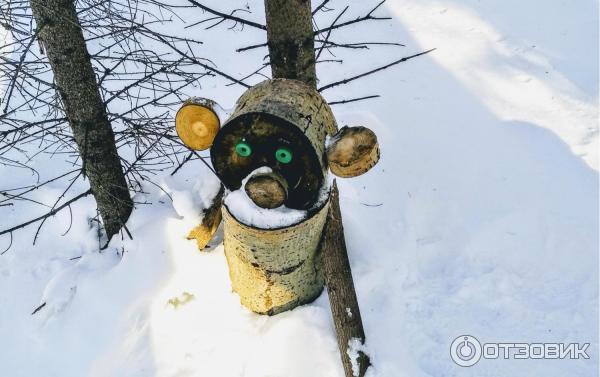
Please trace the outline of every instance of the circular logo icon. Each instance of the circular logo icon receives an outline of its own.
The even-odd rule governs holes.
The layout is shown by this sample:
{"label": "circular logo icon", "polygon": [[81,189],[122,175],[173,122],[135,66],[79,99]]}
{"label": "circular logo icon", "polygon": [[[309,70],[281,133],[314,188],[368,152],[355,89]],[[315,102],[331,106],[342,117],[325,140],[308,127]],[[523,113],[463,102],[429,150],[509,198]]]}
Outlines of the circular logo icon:
{"label": "circular logo icon", "polygon": [[475,337],[468,335],[461,335],[452,342],[450,350],[450,354],[453,361],[458,365],[464,367],[468,367],[472,366],[478,362],[482,355],[482,348],[480,342]]}

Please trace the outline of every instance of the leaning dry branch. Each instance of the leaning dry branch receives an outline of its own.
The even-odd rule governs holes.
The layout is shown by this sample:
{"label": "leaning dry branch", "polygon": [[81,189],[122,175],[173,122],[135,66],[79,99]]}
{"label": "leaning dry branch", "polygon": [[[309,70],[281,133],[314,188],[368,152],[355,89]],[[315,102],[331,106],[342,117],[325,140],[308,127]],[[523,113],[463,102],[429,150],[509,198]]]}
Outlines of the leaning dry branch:
{"label": "leaning dry branch", "polygon": [[364,376],[371,363],[368,355],[361,350],[357,350],[358,356],[354,363],[357,367],[357,374],[353,369],[353,363],[348,352],[353,342],[357,342],[361,345],[365,345],[365,333],[363,327],[361,315],[352,277],[351,269],[347,253],[337,185],[335,179],[331,191],[330,206],[321,244],[321,251],[323,259],[324,276],[336,330],[336,336],[344,369],[347,376]]}

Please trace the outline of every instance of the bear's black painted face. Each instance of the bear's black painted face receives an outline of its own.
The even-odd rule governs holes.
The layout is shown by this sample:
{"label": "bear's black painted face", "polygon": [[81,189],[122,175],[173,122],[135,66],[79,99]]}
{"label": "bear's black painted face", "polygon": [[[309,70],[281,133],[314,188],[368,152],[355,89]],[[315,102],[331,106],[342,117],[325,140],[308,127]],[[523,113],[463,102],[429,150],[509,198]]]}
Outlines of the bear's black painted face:
{"label": "bear's black painted face", "polygon": [[277,117],[267,114],[257,114],[246,114],[230,121],[217,133],[210,151],[212,163],[218,176],[229,190],[236,190],[241,188],[242,182],[251,172],[261,167],[268,167],[285,181],[287,188],[287,194],[283,204],[289,208],[298,209],[308,209],[316,202],[320,188],[323,182],[323,172],[316,154],[307,137],[296,127]]}

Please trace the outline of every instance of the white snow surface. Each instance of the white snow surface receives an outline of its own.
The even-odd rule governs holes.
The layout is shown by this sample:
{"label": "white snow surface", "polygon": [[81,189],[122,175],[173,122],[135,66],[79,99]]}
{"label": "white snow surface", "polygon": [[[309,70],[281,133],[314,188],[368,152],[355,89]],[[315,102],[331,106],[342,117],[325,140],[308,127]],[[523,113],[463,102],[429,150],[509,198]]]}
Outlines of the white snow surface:
{"label": "white snow surface", "polygon": [[369,352],[359,338],[352,338],[348,343],[348,347],[346,351],[351,363],[352,371],[353,376],[359,377],[360,371],[360,366],[358,361],[359,355],[359,351],[369,355]]}
{"label": "white snow surface", "polygon": [[[445,376],[598,376],[598,4],[595,0],[563,1],[390,0],[379,12],[394,17],[390,21],[368,22],[332,34],[338,42],[399,41],[407,47],[384,47],[367,50],[334,51],[346,64],[324,63],[317,68],[321,86],[419,51],[436,47],[432,53],[371,76],[324,92],[329,101],[380,93],[381,98],[333,107],[340,125],[367,125],[378,134],[383,158],[370,172],[358,178],[338,180],[348,250],[373,367],[368,376],[404,377]],[[0,376],[56,377],[106,376],[339,377],[343,374],[326,292],[313,303],[273,317],[256,315],[244,309],[231,289],[220,233],[209,252],[200,252],[185,236],[198,220],[198,212],[219,184],[211,173],[197,160],[185,166],[176,176],[160,178],[160,189],[150,184],[136,201],[153,203],[137,207],[127,225],[134,239],[114,239],[109,250],[99,253],[95,232],[86,219],[95,215],[93,199],[87,198],[72,207],[74,222],[69,233],[70,214],[63,211],[46,223],[35,246],[31,245],[36,226],[15,233],[12,247],[0,259]],[[590,360],[482,360],[471,368],[458,367],[449,357],[451,341],[466,333],[484,342],[589,342]],[[210,30],[188,29],[206,42],[202,52],[224,70],[242,78],[262,62],[265,48],[237,55],[233,49],[265,41],[263,32],[247,28],[242,32],[219,27]],[[193,95],[209,97],[229,109],[243,91],[216,78],[205,80]],[[1,229],[41,214],[43,208],[0,206]],[[205,2],[221,10],[250,5],[249,19],[264,21],[261,1],[212,1]],[[0,188],[16,186],[30,178],[5,167],[0,172]],[[50,204],[64,188],[50,185],[33,193],[33,199]],[[362,14],[377,2],[353,0],[347,17]],[[60,158],[37,162],[37,170],[51,174],[61,164]],[[338,12],[328,12],[316,19],[319,26],[329,25]],[[199,11],[189,10],[189,23],[204,17]],[[331,4],[341,10],[347,2],[333,0]],[[11,241],[5,236],[0,239],[0,251]],[[34,315],[30,313],[43,302],[47,305]]]}

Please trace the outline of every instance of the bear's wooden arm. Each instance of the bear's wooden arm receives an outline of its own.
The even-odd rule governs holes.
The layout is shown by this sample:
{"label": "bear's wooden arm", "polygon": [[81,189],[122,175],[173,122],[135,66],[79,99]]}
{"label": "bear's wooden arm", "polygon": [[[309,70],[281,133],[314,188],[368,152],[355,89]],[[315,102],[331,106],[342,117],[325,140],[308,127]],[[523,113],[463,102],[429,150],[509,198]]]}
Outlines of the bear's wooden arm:
{"label": "bear's wooden arm", "polygon": [[204,209],[201,223],[189,232],[187,240],[196,239],[197,245],[200,251],[204,250],[216,232],[222,220],[221,208],[224,192],[224,187],[221,185],[220,189],[209,207]]}

